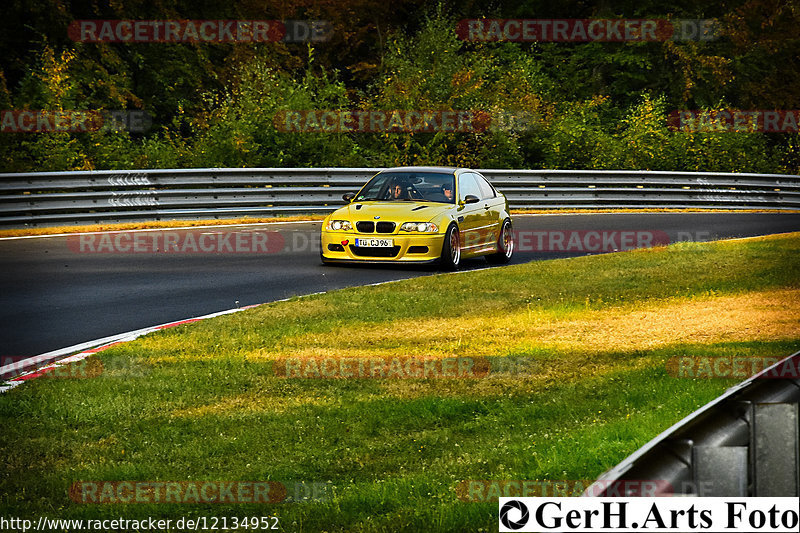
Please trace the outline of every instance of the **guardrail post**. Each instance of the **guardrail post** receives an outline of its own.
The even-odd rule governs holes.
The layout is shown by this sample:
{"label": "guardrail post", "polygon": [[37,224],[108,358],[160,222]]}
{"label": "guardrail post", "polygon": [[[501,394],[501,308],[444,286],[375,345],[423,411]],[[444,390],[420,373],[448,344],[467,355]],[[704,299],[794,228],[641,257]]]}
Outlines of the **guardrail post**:
{"label": "guardrail post", "polygon": [[798,472],[800,448],[798,436],[800,420],[797,403],[758,403],[754,407],[752,439],[753,473],[753,496],[800,496],[800,477]]}
{"label": "guardrail post", "polygon": [[748,488],[748,446],[726,446],[722,447],[706,446],[694,446],[693,451],[693,476],[697,486],[709,487],[703,496],[714,497],[747,496]]}

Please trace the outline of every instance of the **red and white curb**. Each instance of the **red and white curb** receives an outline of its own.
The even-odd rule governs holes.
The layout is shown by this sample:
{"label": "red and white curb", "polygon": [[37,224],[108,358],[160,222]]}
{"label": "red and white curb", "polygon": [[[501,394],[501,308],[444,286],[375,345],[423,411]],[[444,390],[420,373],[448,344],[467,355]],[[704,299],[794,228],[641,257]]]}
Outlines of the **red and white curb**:
{"label": "red and white curb", "polygon": [[[224,315],[242,311],[256,307],[263,304],[256,304],[205,315],[149,327],[91,341],[49,352],[26,359],[21,363],[13,363],[0,368],[0,375],[19,375],[5,381],[0,381],[0,395],[30,380],[41,376],[61,366],[80,361],[97,353],[119,344],[132,341],[141,336],[157,331]],[[20,364],[24,365],[24,368],[35,368],[26,371],[20,368]]]}

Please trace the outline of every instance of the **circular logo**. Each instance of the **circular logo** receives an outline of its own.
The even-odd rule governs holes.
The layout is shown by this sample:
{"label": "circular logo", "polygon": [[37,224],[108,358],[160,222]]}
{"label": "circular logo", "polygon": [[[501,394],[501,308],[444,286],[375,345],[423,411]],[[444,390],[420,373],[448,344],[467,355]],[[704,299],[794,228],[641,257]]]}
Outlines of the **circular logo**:
{"label": "circular logo", "polygon": [[[529,519],[529,511],[526,505],[520,501],[514,500],[510,500],[504,504],[500,510],[500,520],[506,528],[514,530],[520,529],[526,525]],[[511,510],[518,510],[520,514],[520,517],[518,521],[512,521],[508,515]]]}

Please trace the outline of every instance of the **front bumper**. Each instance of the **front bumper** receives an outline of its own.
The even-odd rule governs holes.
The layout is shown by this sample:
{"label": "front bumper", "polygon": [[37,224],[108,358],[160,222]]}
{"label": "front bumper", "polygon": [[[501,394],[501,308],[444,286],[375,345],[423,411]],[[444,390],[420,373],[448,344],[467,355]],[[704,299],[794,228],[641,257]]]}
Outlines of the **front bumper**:
{"label": "front bumper", "polygon": [[[351,232],[335,232],[323,230],[321,236],[321,251],[322,259],[327,262],[391,263],[422,263],[435,261],[440,258],[445,234],[399,233],[387,234],[372,233],[366,234]],[[385,248],[362,248],[354,246],[355,238],[379,238],[392,239],[394,245],[391,249]]]}

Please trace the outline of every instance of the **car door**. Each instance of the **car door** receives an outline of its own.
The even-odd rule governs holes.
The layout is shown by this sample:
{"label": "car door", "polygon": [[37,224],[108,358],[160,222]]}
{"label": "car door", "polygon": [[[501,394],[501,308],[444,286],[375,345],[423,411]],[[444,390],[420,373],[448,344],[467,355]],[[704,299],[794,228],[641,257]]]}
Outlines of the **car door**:
{"label": "car door", "polygon": [[480,202],[484,209],[485,219],[484,223],[487,227],[487,237],[492,243],[496,243],[499,238],[499,234],[505,214],[505,198],[499,195],[496,191],[480,173],[475,172],[474,175],[482,194]]}
{"label": "car door", "polygon": [[[458,214],[462,251],[465,256],[480,252],[487,247],[486,234],[485,235],[488,220],[487,213],[482,197],[483,194],[477,181],[475,173],[465,172],[458,176],[458,197],[459,203]],[[477,203],[467,204],[463,203],[470,194],[480,199]]]}

